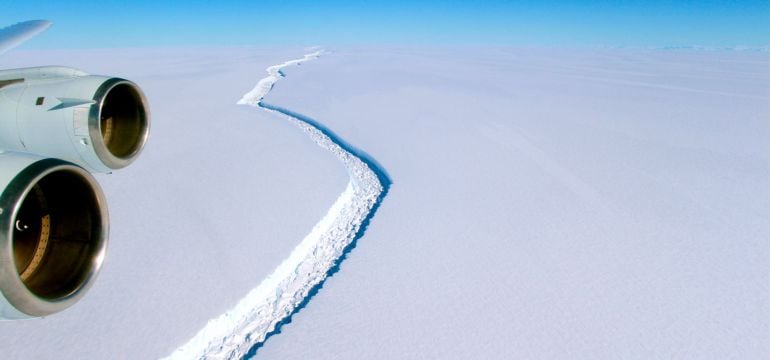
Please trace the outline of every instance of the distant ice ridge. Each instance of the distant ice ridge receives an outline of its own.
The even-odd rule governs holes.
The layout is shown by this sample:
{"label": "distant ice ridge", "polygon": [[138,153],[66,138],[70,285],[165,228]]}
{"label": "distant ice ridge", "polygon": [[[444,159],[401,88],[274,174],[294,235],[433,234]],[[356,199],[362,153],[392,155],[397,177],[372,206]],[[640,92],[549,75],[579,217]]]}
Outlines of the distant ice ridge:
{"label": "distant ice ridge", "polygon": [[281,64],[271,66],[266,69],[269,75],[259,81],[255,88],[243,96],[236,104],[246,105],[259,106],[260,101],[267,95],[277,81],[284,76],[281,69],[293,65],[298,65],[302,63],[319,57],[323,54],[323,50],[319,50],[306,55],[301,59],[296,59],[287,61]]}
{"label": "distant ice ridge", "polygon": [[170,355],[167,359],[227,359],[242,358],[254,346],[263,341],[279,322],[290,315],[316,285],[323,281],[346,247],[353,241],[361,226],[377,202],[384,189],[377,175],[358,157],[346,150],[313,125],[270,107],[263,106],[261,102],[276,82],[285,75],[280,71],[286,67],[314,59],[322,55],[323,51],[319,50],[300,59],[292,60],[266,68],[269,76],[260,80],[255,88],[244,96],[238,103],[255,106],[281,115],[302,129],[320,146],[336,155],[349,171],[350,180],[346,188],[324,216],[284,261],[265,279],[232,309],[212,320],[187,343]]}

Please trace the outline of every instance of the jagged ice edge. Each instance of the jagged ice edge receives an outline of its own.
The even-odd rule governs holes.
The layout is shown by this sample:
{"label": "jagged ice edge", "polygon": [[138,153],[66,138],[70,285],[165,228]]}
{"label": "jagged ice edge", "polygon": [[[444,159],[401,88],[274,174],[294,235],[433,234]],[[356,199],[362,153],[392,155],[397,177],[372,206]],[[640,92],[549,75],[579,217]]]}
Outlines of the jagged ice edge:
{"label": "jagged ice edge", "polygon": [[[353,240],[361,225],[383,191],[383,187],[376,175],[362,160],[345,150],[316,128],[300,120],[273,110],[262,108],[282,116],[303,130],[318,145],[334,154],[346,167],[351,178],[346,188],[321,220],[283,262],[265,279],[233,308],[217,318],[213,319],[188,342],[170,355],[167,359],[242,358],[253,346],[260,342],[307,297],[310,290],[326,278],[328,272],[346,248]],[[318,58],[324,52],[320,50],[303,57],[267,68],[268,77],[261,79],[253,90],[243,96],[238,103],[259,107],[261,101],[280,78],[284,77],[282,68]]]}

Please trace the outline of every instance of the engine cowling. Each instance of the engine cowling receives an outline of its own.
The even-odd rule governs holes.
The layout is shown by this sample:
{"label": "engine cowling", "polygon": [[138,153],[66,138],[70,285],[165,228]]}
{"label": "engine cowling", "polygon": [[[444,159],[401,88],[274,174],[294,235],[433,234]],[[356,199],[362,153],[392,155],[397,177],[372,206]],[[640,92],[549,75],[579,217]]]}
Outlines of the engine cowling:
{"label": "engine cowling", "polygon": [[41,67],[0,72],[0,149],[39,154],[64,159],[96,172],[106,172],[125,167],[135,160],[144,147],[149,131],[149,114],[147,101],[141,89],[132,82],[121,78],[91,75],[75,69],[62,67]]}
{"label": "engine cowling", "polygon": [[3,153],[0,157],[0,185],[4,189],[0,195],[0,318],[11,319],[46,316],[66,309],[82,298],[101,268],[106,252],[109,222],[106,202],[102,191],[90,173],[77,165],[57,159],[43,158],[29,154]]}

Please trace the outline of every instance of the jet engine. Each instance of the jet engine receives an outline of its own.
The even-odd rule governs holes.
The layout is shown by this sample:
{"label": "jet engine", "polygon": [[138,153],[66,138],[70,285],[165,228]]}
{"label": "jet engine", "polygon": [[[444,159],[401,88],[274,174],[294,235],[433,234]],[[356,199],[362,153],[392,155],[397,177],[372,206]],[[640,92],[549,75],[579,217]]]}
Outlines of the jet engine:
{"label": "jet engine", "polygon": [[103,192],[90,172],[108,173],[129,165],[138,157],[147,140],[150,122],[147,102],[140,88],[132,82],[119,78],[91,75],[79,70],[63,67],[40,67],[0,71],[0,209],[0,320],[46,316],[67,308],[82,298],[101,268],[106,252],[109,225],[107,206]]}

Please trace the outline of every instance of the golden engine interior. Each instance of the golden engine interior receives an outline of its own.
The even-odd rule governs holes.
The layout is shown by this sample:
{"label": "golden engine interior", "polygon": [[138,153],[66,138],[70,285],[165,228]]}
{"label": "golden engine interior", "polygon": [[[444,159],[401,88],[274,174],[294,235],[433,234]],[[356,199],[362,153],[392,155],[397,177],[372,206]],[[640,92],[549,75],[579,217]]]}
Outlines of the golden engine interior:
{"label": "golden engine interior", "polygon": [[138,152],[144,144],[148,124],[147,113],[142,98],[137,89],[130,85],[123,83],[115,86],[107,93],[101,109],[100,120],[100,129],[102,138],[107,148],[113,156],[120,158],[128,158]]}
{"label": "golden engine interior", "polygon": [[98,200],[91,186],[81,175],[71,171],[61,170],[48,174],[39,180],[25,196],[13,222],[12,243],[15,266],[20,278],[26,287],[38,297],[48,300],[55,300],[76,292],[88,279],[98,263],[95,259],[99,251],[103,228]]}

